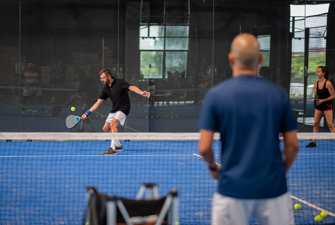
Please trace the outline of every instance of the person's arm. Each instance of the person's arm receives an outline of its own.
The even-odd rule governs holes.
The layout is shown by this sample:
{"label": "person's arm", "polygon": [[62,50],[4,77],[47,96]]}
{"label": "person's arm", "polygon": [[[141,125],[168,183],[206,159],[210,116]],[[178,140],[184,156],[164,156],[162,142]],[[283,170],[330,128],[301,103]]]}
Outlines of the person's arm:
{"label": "person's arm", "polygon": [[330,81],[326,81],[326,87],[328,90],[331,96],[325,99],[319,99],[318,104],[321,104],[325,102],[330,101],[335,98],[335,95],[333,87]]}
{"label": "person's arm", "polygon": [[215,162],[214,153],[212,149],[212,144],[213,140],[214,132],[212,131],[201,129],[200,132],[201,136],[198,147],[200,155],[202,156],[204,160],[207,164],[210,170],[210,172],[212,176],[214,179],[218,179],[219,175],[219,168]]}
{"label": "person's arm", "polygon": [[36,71],[38,78],[38,87],[40,87],[41,89],[42,85],[42,79],[40,73],[37,73]]}
{"label": "person's arm", "polygon": [[298,154],[299,148],[299,144],[297,136],[297,130],[292,130],[294,131],[283,132],[284,145],[283,156],[284,160],[285,172],[287,173],[290,168],[295,160]]}
{"label": "person's arm", "polygon": [[20,79],[22,84],[24,84],[24,86],[29,87],[31,86],[31,84],[25,80],[24,73],[23,76],[22,74]]}
{"label": "person's arm", "polygon": [[129,90],[130,90],[140,95],[148,98],[150,97],[150,93],[145,91],[141,91],[138,87],[134,86],[129,86]]}
{"label": "person's arm", "polygon": [[90,114],[97,109],[98,109],[98,108],[102,103],[103,101],[104,100],[99,98],[95,104],[87,111],[81,116],[81,118],[82,120],[87,118],[89,115]]}

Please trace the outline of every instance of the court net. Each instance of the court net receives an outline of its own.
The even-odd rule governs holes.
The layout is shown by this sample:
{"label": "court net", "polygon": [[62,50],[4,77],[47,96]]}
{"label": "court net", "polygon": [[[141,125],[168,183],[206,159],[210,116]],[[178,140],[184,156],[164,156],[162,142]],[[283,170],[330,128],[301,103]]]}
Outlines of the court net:
{"label": "court net", "polygon": [[[96,133],[0,133],[0,172],[1,176],[0,195],[0,224],[82,224],[87,204],[86,193],[86,186],[95,186],[99,192],[126,198],[135,198],[138,191],[143,183],[155,183],[158,187],[160,196],[165,196],[173,187],[178,189],[179,208],[179,224],[210,224],[211,216],[211,198],[216,189],[217,182],[210,177],[207,167],[198,153],[197,147],[200,136],[198,133],[120,133],[116,134]],[[328,133],[301,133],[298,135],[300,142],[300,151],[296,161],[288,174],[288,185],[294,204],[301,204],[301,210],[294,210],[296,224],[316,224],[314,217],[324,210],[328,216],[322,220],[322,224],[335,224],[335,183],[334,179],[335,169],[335,135]],[[102,155],[110,145],[110,138],[116,138],[121,141],[124,151],[118,151],[117,155],[107,156]],[[220,137],[216,133],[213,147],[218,163],[220,154]],[[304,148],[313,138],[317,139],[317,148]],[[250,224],[257,224],[257,220],[251,219]]]}

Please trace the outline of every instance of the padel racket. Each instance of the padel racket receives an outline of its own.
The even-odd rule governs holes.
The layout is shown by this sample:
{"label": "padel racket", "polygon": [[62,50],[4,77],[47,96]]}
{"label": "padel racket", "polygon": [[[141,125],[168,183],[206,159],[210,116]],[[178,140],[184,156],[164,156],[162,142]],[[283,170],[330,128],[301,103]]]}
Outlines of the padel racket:
{"label": "padel racket", "polygon": [[66,124],[67,128],[72,129],[80,122],[81,118],[79,116],[69,115],[66,119]]}

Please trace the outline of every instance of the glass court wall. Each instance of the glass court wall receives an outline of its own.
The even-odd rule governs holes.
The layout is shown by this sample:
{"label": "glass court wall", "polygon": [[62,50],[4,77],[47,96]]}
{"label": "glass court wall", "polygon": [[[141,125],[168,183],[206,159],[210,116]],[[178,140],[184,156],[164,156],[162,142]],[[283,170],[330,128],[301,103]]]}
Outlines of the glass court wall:
{"label": "glass court wall", "polygon": [[[264,1],[252,0],[248,1],[182,0],[142,0],[134,1],[109,0],[84,1],[68,0],[64,1],[48,0],[19,1],[0,1],[0,114],[0,131],[69,131],[65,126],[65,117],[71,114],[80,115],[93,105],[100,95],[103,86],[97,73],[104,68],[110,69],[116,78],[124,79],[130,84],[151,92],[150,100],[129,92],[132,107],[124,127],[120,127],[119,131],[136,132],[190,132],[197,131],[196,125],[204,94],[213,86],[230,78],[232,73],[228,61],[228,55],[232,39],[241,32],[249,32],[258,37],[265,60],[259,69],[259,75],[276,83],[284,88],[290,96],[300,130],[305,132],[312,131],[314,110],[312,89],[317,66],[326,65],[330,70],[330,80],[334,84],[335,71],[334,58],[335,40],[333,36],[335,27],[330,21],[334,21],[334,1]],[[78,125],[72,132],[101,132],[106,117],[112,108],[112,103],[108,99],[90,118],[89,122]],[[320,131],[328,131],[327,126],[322,121]],[[75,111],[71,111],[70,107],[75,107]]]}

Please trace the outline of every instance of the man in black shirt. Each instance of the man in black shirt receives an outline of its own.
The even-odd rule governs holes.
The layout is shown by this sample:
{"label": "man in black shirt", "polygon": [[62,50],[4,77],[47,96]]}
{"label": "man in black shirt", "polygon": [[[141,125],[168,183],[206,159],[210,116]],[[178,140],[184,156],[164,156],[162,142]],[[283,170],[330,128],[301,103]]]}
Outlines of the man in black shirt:
{"label": "man in black shirt", "polygon": [[[138,87],[132,86],[128,83],[122,79],[117,79],[113,77],[109,69],[104,69],[99,72],[101,82],[106,84],[102,91],[101,95],[93,106],[81,116],[81,119],[85,119],[94,111],[101,105],[101,103],[109,97],[112,100],[113,108],[108,117],[103,127],[104,132],[118,133],[117,127],[120,123],[123,127],[126,117],[130,111],[130,101],[128,93],[129,89],[130,90],[138,94],[148,98],[150,97],[150,93],[145,91],[141,91]],[[117,154],[117,150],[122,152],[123,147],[118,140],[112,139],[111,145],[103,155],[113,155]]]}

